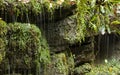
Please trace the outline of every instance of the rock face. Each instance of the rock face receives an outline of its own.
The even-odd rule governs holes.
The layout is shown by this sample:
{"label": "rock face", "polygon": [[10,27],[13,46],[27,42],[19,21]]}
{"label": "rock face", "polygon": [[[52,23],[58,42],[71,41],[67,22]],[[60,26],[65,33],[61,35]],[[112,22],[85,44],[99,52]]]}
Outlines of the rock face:
{"label": "rock face", "polygon": [[50,48],[51,52],[55,53],[53,52],[57,53],[55,52],[60,53],[66,51],[69,49],[72,54],[75,55],[75,64],[77,65],[87,62],[91,62],[95,59],[94,52],[94,45],[93,40],[95,40],[91,37],[86,37],[84,42],[82,43],[78,43],[80,42],[76,40],[77,36],[76,34],[77,32],[77,25],[75,17],[75,15],[68,17],[61,21],[54,23],[49,24],[51,25],[46,25],[46,29],[44,29],[47,40],[51,49]]}
{"label": "rock face", "polygon": [[[50,46],[52,49],[50,50],[55,51],[61,51],[65,50],[66,46],[67,48],[69,44],[75,42],[76,40],[76,27],[77,29],[76,25],[76,21],[74,17],[75,16],[70,16],[72,17],[69,17],[63,20],[56,23],[52,23],[49,25],[50,24],[46,25],[46,29],[44,30],[45,32],[46,37]],[[54,49],[55,48],[57,49]]]}
{"label": "rock face", "polygon": [[86,38],[86,41],[83,43],[82,44],[78,43],[74,44],[70,46],[71,51],[75,56],[75,66],[78,66],[82,64],[87,63],[93,62],[95,58],[94,49],[94,44],[92,40],[94,38]]}

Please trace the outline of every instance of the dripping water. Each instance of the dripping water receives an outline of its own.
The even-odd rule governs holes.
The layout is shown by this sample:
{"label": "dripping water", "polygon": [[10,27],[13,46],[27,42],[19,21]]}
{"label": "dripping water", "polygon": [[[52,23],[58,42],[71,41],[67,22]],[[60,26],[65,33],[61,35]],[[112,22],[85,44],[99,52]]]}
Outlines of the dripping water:
{"label": "dripping water", "polygon": [[10,70],[11,72],[9,60],[8,62],[8,74],[10,75]]}
{"label": "dripping water", "polygon": [[108,58],[109,52],[109,35],[106,36],[106,40],[107,44],[106,42],[107,46],[107,47],[106,51],[107,50],[106,54],[107,52],[106,57],[107,58]]}
{"label": "dripping water", "polygon": [[[100,43],[101,35],[98,35],[98,50],[97,52],[98,56],[98,60],[100,57]],[[98,61],[99,63],[99,60]]]}
{"label": "dripping water", "polygon": [[30,23],[28,13],[26,13],[26,17],[28,25],[30,25]]}

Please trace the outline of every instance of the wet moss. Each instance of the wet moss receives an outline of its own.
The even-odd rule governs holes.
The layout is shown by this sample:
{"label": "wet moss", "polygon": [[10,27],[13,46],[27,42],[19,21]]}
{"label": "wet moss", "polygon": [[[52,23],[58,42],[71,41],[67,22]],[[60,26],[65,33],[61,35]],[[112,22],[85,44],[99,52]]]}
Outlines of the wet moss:
{"label": "wet moss", "polygon": [[[36,26],[32,24],[22,23],[11,23],[7,25],[8,32],[6,36],[8,41],[7,46],[4,45],[4,43],[3,39],[0,39],[1,44],[0,49],[2,49],[2,50],[6,48],[6,53],[4,61],[1,63],[3,64],[12,66],[10,68],[14,69],[18,67],[21,68],[26,69],[30,69],[38,65],[39,67],[38,63],[42,63],[46,65],[50,60],[49,49],[47,43],[46,41],[45,43],[45,38],[44,38],[41,36],[41,32],[39,28]],[[42,40],[44,39],[44,41]],[[1,57],[0,59],[2,59]]]}
{"label": "wet moss", "polygon": [[7,30],[7,26],[5,22],[1,19],[0,20],[0,63],[1,63],[5,56],[6,51],[5,53],[6,49],[6,46],[7,42],[6,38]]}
{"label": "wet moss", "polygon": [[6,35],[7,31],[7,27],[6,22],[1,19],[0,20],[0,37],[4,37]]}
{"label": "wet moss", "polygon": [[[34,25],[25,24],[17,23],[12,24],[12,23],[8,25],[8,33],[7,37],[8,41],[7,49],[6,54],[7,52],[6,57],[7,60],[8,58],[10,62],[12,62],[17,65],[22,64],[24,64],[24,67],[30,67],[30,66],[33,61],[34,60],[35,60],[37,53],[40,49],[41,46],[40,45],[41,32],[40,32],[39,28],[38,28]],[[11,65],[13,65],[12,63]]]}
{"label": "wet moss", "polygon": [[5,56],[6,44],[6,40],[2,38],[0,38],[0,63],[1,63]]}

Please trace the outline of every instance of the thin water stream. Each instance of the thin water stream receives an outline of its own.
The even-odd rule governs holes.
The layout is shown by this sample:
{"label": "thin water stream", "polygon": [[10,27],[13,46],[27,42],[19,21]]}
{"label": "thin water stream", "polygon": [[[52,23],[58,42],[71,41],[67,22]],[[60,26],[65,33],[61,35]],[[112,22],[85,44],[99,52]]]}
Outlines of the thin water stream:
{"label": "thin water stream", "polygon": [[98,43],[95,44],[96,48],[94,49],[98,50],[96,52],[96,63],[104,63],[106,59],[107,61],[108,59],[108,61],[114,58],[115,56],[116,48],[118,47],[120,40],[119,42],[119,37],[117,37],[117,34],[112,33],[112,34],[98,35],[96,41]]}

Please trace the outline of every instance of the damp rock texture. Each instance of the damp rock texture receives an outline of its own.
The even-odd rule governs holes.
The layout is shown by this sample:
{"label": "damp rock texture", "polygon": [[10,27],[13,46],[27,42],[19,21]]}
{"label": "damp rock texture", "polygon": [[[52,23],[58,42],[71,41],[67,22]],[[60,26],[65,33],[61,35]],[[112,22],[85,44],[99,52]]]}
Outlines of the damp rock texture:
{"label": "damp rock texture", "polygon": [[49,26],[49,23],[46,27],[45,31],[46,37],[50,46],[52,49],[50,50],[55,51],[61,51],[65,50],[69,43],[72,43],[76,41],[76,32],[77,34],[76,30],[77,26],[76,28],[76,23],[75,16],[71,16],[69,17],[64,19],[60,21],[55,23],[51,23]]}
{"label": "damp rock texture", "polygon": [[78,33],[77,30],[77,23],[75,17],[75,15],[71,15],[73,16],[70,16],[60,21],[55,23],[51,23],[50,25],[46,25],[45,34],[48,42],[51,49],[50,49],[53,54],[55,52],[60,53],[66,51],[69,49],[72,53],[74,56],[75,54],[75,65],[79,65],[79,64],[87,62],[91,62],[94,61],[95,57],[94,52],[94,47],[93,40],[94,40],[91,36],[90,38],[89,32],[85,35],[88,37],[86,37],[84,42],[80,43],[78,39],[77,41],[77,37],[78,37],[76,33]]}
{"label": "damp rock texture", "polygon": [[90,63],[94,61],[95,59],[94,46],[94,44],[92,40],[94,38],[86,38],[86,39],[82,44],[78,43],[73,44],[69,46],[70,49],[73,54],[74,56],[75,54],[75,59],[74,57],[75,61],[75,66],[78,66],[85,63]]}

